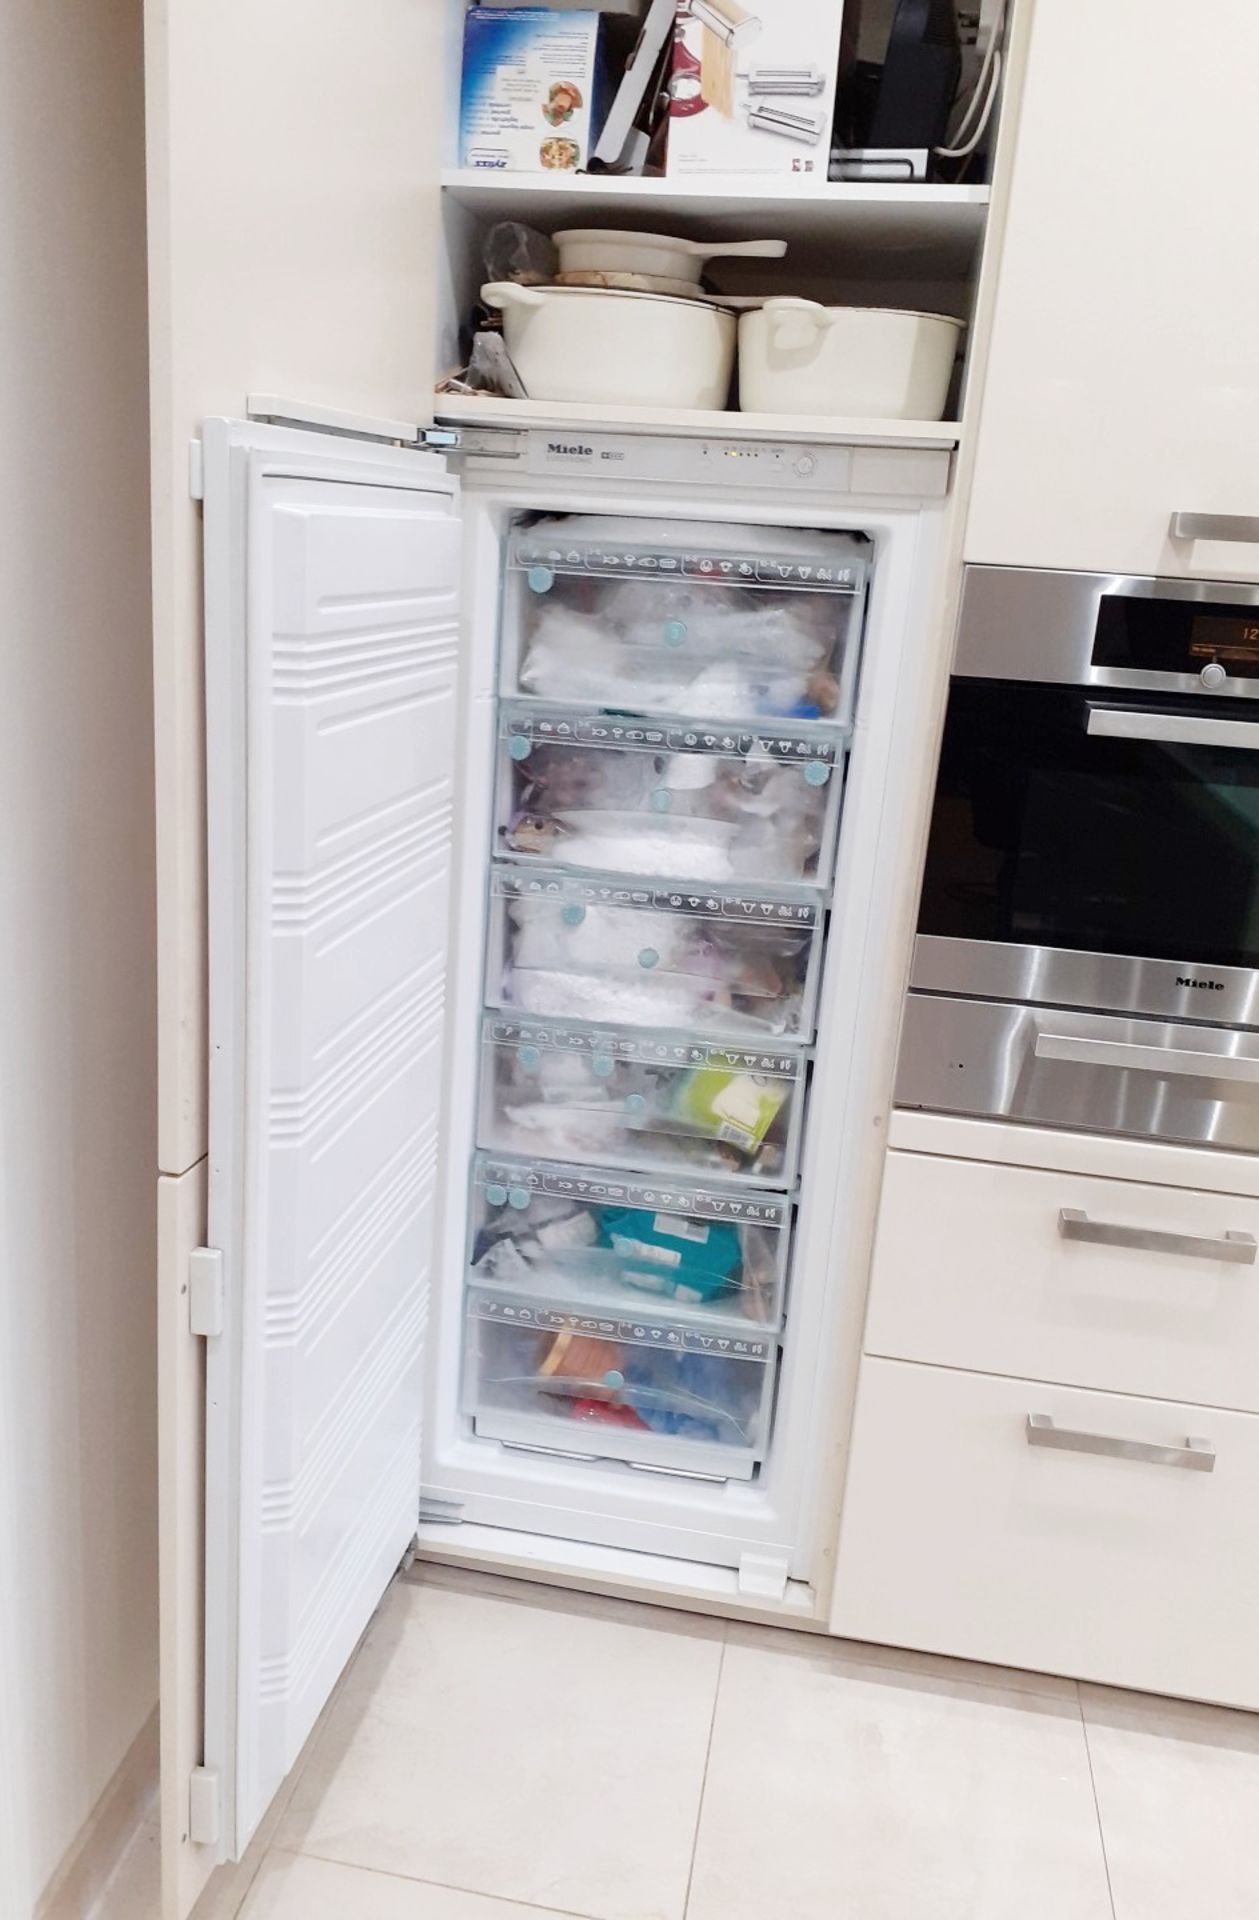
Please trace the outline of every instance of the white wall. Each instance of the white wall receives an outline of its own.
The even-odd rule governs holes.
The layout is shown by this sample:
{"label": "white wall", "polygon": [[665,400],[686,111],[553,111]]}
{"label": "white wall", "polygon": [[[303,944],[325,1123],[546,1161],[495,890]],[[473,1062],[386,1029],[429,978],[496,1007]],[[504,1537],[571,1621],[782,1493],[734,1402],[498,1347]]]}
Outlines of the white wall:
{"label": "white wall", "polygon": [[0,1914],[24,1920],[151,1713],[156,1699],[155,1393],[155,1011],[142,46],[140,0],[5,0],[0,9],[0,1736]]}

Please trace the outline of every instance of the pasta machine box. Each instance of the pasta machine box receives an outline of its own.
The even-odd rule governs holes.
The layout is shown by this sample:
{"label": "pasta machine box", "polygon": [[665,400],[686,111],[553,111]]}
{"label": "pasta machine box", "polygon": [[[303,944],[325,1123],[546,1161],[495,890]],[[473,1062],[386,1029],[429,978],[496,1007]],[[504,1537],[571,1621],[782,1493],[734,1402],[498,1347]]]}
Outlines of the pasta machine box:
{"label": "pasta machine box", "polygon": [[826,180],[841,46],[843,7],[835,0],[718,0],[678,0],[671,79],[667,173],[676,177],[710,174],[761,176],[796,174]]}

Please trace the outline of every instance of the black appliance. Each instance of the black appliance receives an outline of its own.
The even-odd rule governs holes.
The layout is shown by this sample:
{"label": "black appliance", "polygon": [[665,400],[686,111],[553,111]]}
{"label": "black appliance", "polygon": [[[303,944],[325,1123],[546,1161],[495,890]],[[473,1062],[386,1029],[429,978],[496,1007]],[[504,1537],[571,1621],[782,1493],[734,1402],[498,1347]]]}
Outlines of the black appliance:
{"label": "black appliance", "polygon": [[954,0],[898,0],[883,62],[860,61],[840,89],[836,129],[842,147],[861,151],[871,163],[876,153],[925,154],[944,142],[949,116],[960,81],[962,58]]}

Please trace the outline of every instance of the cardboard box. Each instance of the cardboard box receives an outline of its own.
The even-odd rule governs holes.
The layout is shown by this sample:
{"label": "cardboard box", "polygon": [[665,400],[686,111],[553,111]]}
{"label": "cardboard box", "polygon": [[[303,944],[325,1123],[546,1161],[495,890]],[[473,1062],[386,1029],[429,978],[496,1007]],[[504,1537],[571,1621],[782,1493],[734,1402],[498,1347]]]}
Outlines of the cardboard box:
{"label": "cardboard box", "polygon": [[671,177],[717,174],[753,176],[805,175],[822,182],[827,179],[843,14],[842,0],[680,0],[675,28],[666,173]]}
{"label": "cardboard box", "polygon": [[556,10],[540,7],[475,7],[465,18],[460,134],[460,164],[465,167],[518,172],[571,171],[586,167],[607,106],[607,79],[601,14],[593,10]]}

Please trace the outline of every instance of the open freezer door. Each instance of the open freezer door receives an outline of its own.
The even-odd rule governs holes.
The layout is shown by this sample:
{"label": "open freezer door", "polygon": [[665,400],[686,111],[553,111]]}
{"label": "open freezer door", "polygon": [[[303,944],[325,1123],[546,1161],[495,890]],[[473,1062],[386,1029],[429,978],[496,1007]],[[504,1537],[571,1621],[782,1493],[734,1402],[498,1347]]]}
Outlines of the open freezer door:
{"label": "open freezer door", "polygon": [[422,1363],[433,1239],[451,859],[460,525],[457,485],[434,455],[222,420],[207,422],[204,440],[210,928],[210,1092],[209,1243],[193,1304],[207,1338],[206,1643],[205,1764],[193,1793],[225,1859],[238,1858],[299,1752],[415,1532],[419,1506]]}

